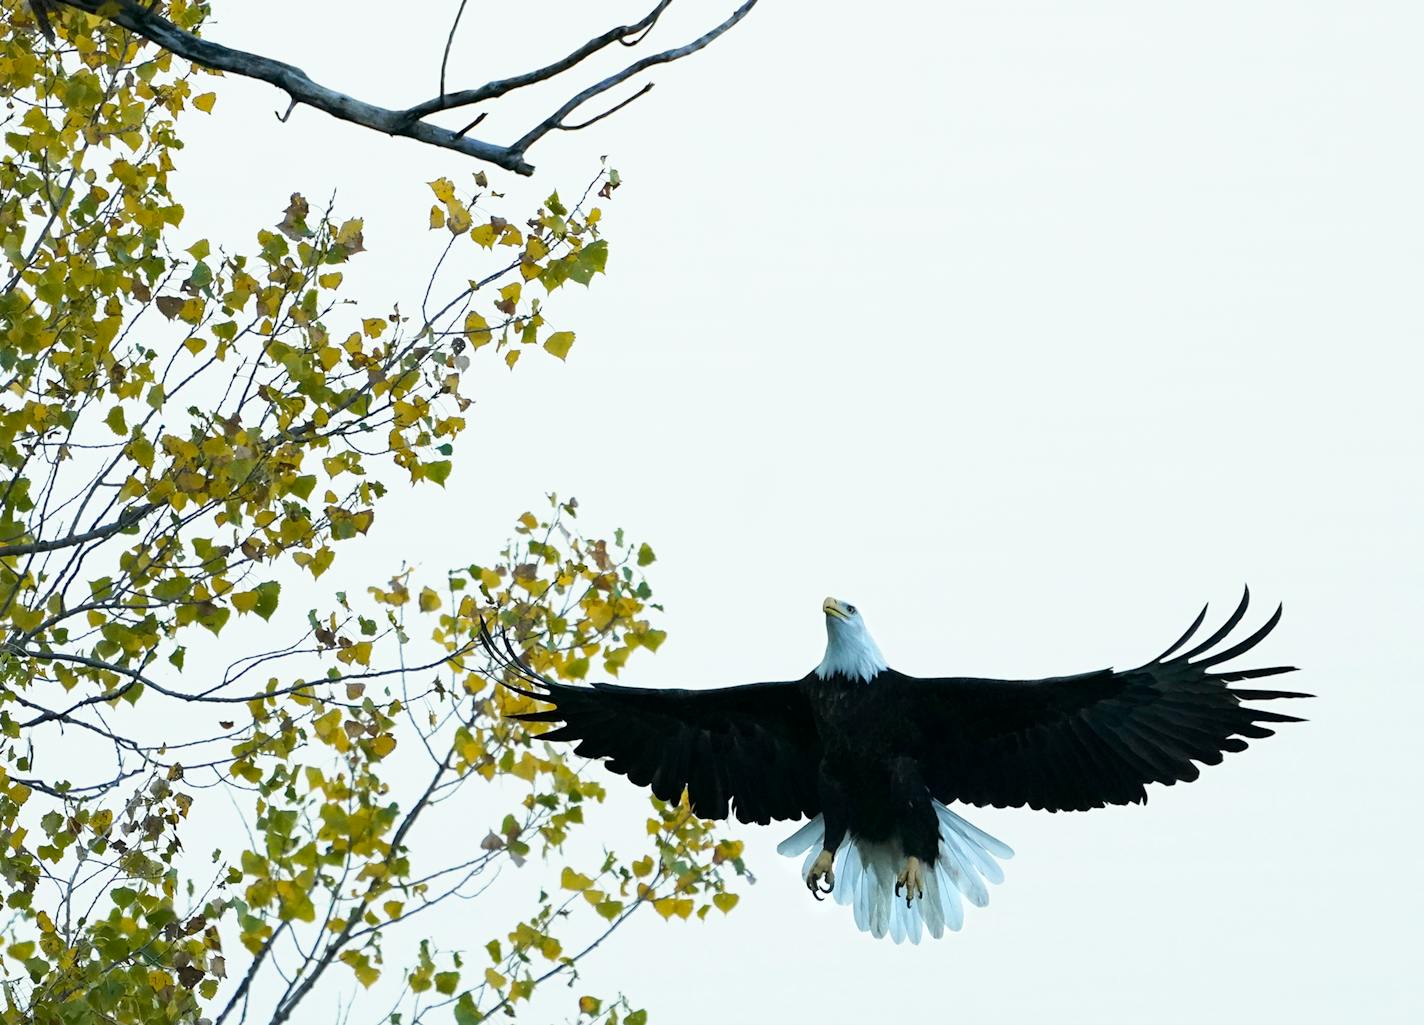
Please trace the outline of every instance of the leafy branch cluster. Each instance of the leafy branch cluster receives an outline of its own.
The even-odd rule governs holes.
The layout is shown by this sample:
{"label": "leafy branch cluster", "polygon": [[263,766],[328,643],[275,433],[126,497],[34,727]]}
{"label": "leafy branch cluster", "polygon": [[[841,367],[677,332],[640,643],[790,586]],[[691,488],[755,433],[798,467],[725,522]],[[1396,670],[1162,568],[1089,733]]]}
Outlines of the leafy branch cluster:
{"label": "leafy branch cluster", "polygon": [[[529,215],[510,220],[487,209],[502,198],[479,173],[467,189],[435,179],[428,226],[445,240],[418,305],[372,310],[343,291],[347,265],[364,251],[363,221],[312,207],[299,193],[247,249],[180,237],[186,211],[170,190],[183,116],[217,107],[193,69],[112,18],[56,19],[65,44],[37,54],[21,20],[0,29],[0,89],[7,103],[0,163],[0,623],[0,952],[4,1022],[287,1022],[350,984],[388,1002],[382,1021],[474,1020],[523,1007],[543,981],[576,975],[581,959],[642,905],[672,919],[732,909],[725,872],[741,872],[740,847],[678,807],[655,804],[641,856],[563,854],[602,789],[582,766],[502,717],[524,701],[496,687],[474,644],[491,602],[546,672],[579,680],[595,665],[615,675],[635,650],[656,650],[664,635],[648,621],[647,545],[584,538],[571,526],[577,503],[551,498],[548,515],[525,514],[501,557],[418,587],[411,571],[294,616],[283,584],[323,578],[348,542],[372,532],[391,486],[444,487],[467,425],[467,377],[494,361],[512,368],[533,349],[564,359],[576,337],[547,323],[545,301],[569,282],[587,285],[607,266],[599,206],[620,183],[607,169],[568,205],[555,193]],[[478,900],[503,872],[549,862],[557,877],[513,923],[492,915],[441,940],[436,909]],[[579,999],[581,1021],[639,1023],[645,1016],[622,997]],[[282,636],[234,655],[216,648],[246,619]],[[143,12],[195,33],[206,8],[173,0]],[[406,926],[430,921],[418,943]]]}

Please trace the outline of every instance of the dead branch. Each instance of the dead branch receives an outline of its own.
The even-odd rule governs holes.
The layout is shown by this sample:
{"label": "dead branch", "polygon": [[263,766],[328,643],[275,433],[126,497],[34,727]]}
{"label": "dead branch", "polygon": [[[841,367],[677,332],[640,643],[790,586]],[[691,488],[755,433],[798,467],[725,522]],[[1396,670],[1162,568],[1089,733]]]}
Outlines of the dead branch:
{"label": "dead branch", "polygon": [[288,114],[298,105],[310,106],[337,118],[387,134],[454,151],[527,176],[535,169],[525,158],[529,148],[550,131],[583,128],[626,106],[630,99],[577,126],[566,125],[565,119],[581,105],[650,67],[678,60],[702,49],[742,20],[758,0],[747,0],[728,19],[690,43],[642,59],[578,93],[512,144],[502,145],[469,137],[468,130],[484,116],[459,131],[428,123],[427,116],[501,97],[515,90],[556,79],[615,42],[632,47],[642,41],[673,0],[662,0],[639,21],[607,30],[559,60],[535,70],[470,89],[444,93],[444,63],[440,95],[402,110],[379,106],[317,83],[298,67],[263,55],[228,47],[185,31],[135,0],[46,0],[46,4],[72,7],[116,24],[199,66],[268,83],[284,91],[290,99]]}

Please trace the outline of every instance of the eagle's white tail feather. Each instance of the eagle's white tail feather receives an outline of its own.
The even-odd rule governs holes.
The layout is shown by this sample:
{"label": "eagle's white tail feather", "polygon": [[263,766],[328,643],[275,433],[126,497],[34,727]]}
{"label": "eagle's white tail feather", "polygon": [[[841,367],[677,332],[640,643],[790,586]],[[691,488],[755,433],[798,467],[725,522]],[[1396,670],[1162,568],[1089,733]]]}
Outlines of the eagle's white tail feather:
{"label": "eagle's white tail feather", "polygon": [[1015,855],[1011,847],[989,834],[981,830],[939,802],[934,802],[935,811],[942,824],[952,829],[958,834],[974,841],[975,845],[990,854],[1007,860]]}
{"label": "eagle's white tail feather", "polygon": [[824,825],[822,817],[818,815],[780,843],[777,848],[777,852],[782,855],[794,857],[819,844],[824,836]]}
{"label": "eagle's white tail feather", "polygon": [[[833,895],[839,904],[851,906],[857,927],[878,937],[890,936],[894,942],[918,943],[924,930],[937,939],[948,929],[955,932],[962,927],[964,916],[960,895],[980,908],[988,903],[986,882],[999,883],[1004,875],[995,858],[1012,858],[1012,849],[935,801],[935,810],[940,823],[940,843],[935,867],[924,877],[924,895],[909,906],[893,892],[905,859],[899,840],[878,843],[847,837],[835,854]],[[804,853],[803,875],[808,873],[821,849],[824,836],[824,821],[818,815],[777,846],[780,854],[794,857]]]}

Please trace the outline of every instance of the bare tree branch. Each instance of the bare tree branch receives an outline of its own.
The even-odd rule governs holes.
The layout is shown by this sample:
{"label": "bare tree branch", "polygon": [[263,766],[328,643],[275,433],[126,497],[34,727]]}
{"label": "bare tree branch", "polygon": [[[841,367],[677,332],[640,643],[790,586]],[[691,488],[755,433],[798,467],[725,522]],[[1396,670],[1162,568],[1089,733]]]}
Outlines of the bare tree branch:
{"label": "bare tree branch", "polygon": [[266,82],[286,92],[291,101],[283,121],[297,105],[307,105],[337,118],[387,134],[454,151],[527,176],[535,169],[525,158],[528,148],[552,130],[580,128],[602,119],[632,101],[626,101],[579,126],[565,126],[564,119],[582,104],[649,67],[678,60],[703,48],[740,21],[758,1],[748,0],[725,21],[689,44],[645,58],[577,94],[554,113],[511,145],[501,145],[469,137],[468,132],[480,119],[457,131],[424,121],[429,115],[503,96],[513,90],[555,79],[614,42],[632,46],[640,43],[672,1],[662,0],[639,22],[613,28],[592,39],[563,58],[536,70],[471,89],[445,93],[445,60],[441,72],[441,95],[401,111],[387,108],[345,94],[314,81],[302,69],[282,61],[215,43],[186,31],[134,0],[46,0],[102,17],[199,66]]}
{"label": "bare tree branch", "polygon": [[0,558],[41,553],[84,544],[96,540],[100,540],[121,532],[137,523],[158,508],[158,504],[149,502],[127,510],[114,521],[80,534],[73,534],[52,540],[0,545]]}
{"label": "bare tree branch", "polygon": [[410,108],[405,112],[409,117],[419,119],[444,110],[476,104],[485,100],[500,97],[517,89],[549,80],[570,69],[611,44],[639,36],[653,26],[672,0],[662,0],[651,12],[638,22],[613,28],[589,41],[562,59],[539,69],[505,79],[493,81],[477,88],[450,93],[445,93],[442,75],[441,95]]}
{"label": "bare tree branch", "polygon": [[[757,0],[748,0],[724,22],[689,44],[653,55],[635,62],[614,75],[584,90],[568,101],[553,114],[512,145],[510,149],[521,154],[550,131],[565,128],[564,118],[589,100],[648,68],[680,59],[702,49],[742,20],[756,4]],[[625,101],[613,110],[627,105]],[[593,118],[588,124],[601,118]]]}

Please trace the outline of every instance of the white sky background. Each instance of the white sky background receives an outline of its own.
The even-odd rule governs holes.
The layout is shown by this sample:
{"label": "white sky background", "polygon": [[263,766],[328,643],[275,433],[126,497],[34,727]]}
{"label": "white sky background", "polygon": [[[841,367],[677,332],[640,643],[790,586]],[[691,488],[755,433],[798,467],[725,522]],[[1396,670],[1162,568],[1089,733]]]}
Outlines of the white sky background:
{"label": "white sky background", "polygon": [[[656,91],[600,126],[540,143],[532,186],[501,175],[516,214],[556,187],[575,196],[606,152],[628,183],[605,208],[610,270],[588,294],[556,294],[550,319],[579,333],[567,366],[531,353],[513,376],[484,361],[472,434],[501,458],[476,465],[470,439],[443,495],[423,490],[385,509],[365,546],[344,553],[350,581],[385,577],[407,558],[431,572],[492,555],[517,514],[550,490],[579,497],[588,531],[624,526],[658,550],[652,581],[672,637],[655,659],[634,659],[625,683],[695,685],[800,677],[821,657],[825,593],[860,605],[892,664],[910,673],[1033,676],[1137,663],[1165,648],[1208,598],[1223,616],[1249,580],[1263,617],[1282,599],[1288,614],[1259,658],[1304,667],[1289,683],[1320,694],[1298,725],[1139,807],[1069,817],[985,809],[969,816],[1017,848],[1005,882],[959,934],[912,949],[861,936],[844,908],[815,904],[773,846],[790,827],[744,830],[759,881],[732,916],[670,927],[649,914],[622,930],[589,966],[582,991],[624,987],[661,1022],[962,1020],[1139,1022],[1414,1022],[1424,1010],[1416,969],[1424,902],[1418,871],[1420,558],[1420,279],[1424,275],[1423,10],[1416,3],[1196,2],[776,4],[769,0],[709,51],[655,72]],[[221,84],[215,116],[192,118],[182,173],[191,231],[242,246],[300,190],[365,217],[367,248],[347,280],[374,308],[416,307],[437,237],[423,231],[432,177],[469,182],[470,161],[299,111],[283,126],[274,89],[233,79]],[[327,83],[393,107],[430,96],[453,2],[402,3],[220,3],[210,36],[290,60]],[[470,85],[536,65],[652,5],[477,1],[453,63],[452,84]],[[689,40],[736,5],[683,0],[648,42],[658,48]],[[480,130],[505,142],[568,95],[563,86],[493,115]]]}

